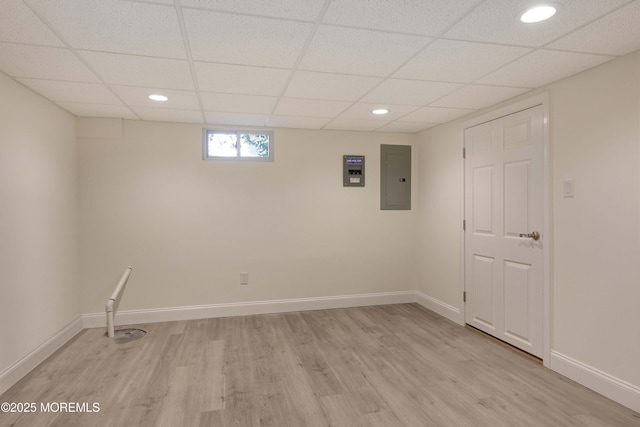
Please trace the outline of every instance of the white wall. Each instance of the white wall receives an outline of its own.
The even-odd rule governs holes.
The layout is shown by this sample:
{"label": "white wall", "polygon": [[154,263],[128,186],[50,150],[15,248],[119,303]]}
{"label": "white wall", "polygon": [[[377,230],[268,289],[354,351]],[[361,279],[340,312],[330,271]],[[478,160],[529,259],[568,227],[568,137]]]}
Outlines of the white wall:
{"label": "white wall", "polygon": [[[554,166],[554,296],[553,349],[636,385],[640,386],[640,311],[637,306],[640,301],[640,120],[639,54],[637,53],[576,76],[551,87],[551,130]],[[562,183],[563,179],[574,179],[576,195],[571,199],[562,198]]]}
{"label": "white wall", "polygon": [[[0,74],[0,256],[0,372],[57,333],[82,313],[102,312],[106,299],[126,265],[135,266],[122,310],[410,290],[417,289],[435,300],[460,309],[462,178],[460,120],[414,135],[276,129],[276,163],[233,163],[201,160],[201,125],[90,119],[77,121],[82,137],[76,140],[73,117],[6,77]],[[554,218],[552,329],[552,350],[639,387],[640,321],[640,167],[640,53],[635,53],[543,88],[550,93]],[[379,211],[379,144],[413,145],[413,211]],[[343,188],[341,182],[341,155],[362,154],[367,158],[367,187]],[[561,198],[562,179],[575,179],[576,195],[572,200]],[[249,271],[250,285],[239,286],[239,271]],[[80,257],[77,252],[78,221],[80,225]],[[77,187],[80,200],[79,222],[77,212]],[[77,280],[78,258],[81,281]]]}
{"label": "white wall", "polygon": [[[640,370],[637,363],[640,358],[640,309],[640,168],[640,53],[636,52],[553,84],[535,92],[548,91],[550,96],[550,137],[553,178],[553,216],[554,238],[552,274],[552,350],[635,386],[640,386]],[[458,290],[460,285],[461,230],[458,221],[446,221],[448,217],[460,216],[462,201],[459,195],[462,188],[459,132],[462,128],[462,120],[422,132],[419,136],[419,173],[420,226],[418,259],[422,264],[418,289],[457,308],[461,306]],[[563,179],[575,179],[575,198],[562,198]],[[441,240],[432,237],[435,232],[448,242],[443,248]]]}
{"label": "white wall", "polygon": [[417,242],[417,284],[416,289],[434,299],[450,306],[459,308],[461,272],[461,243],[463,179],[462,147],[459,141],[459,124],[438,126],[420,135],[420,142],[417,147],[418,175],[418,199],[419,215],[416,238]]}
{"label": "white wall", "polygon": [[0,321],[0,373],[47,341],[80,315],[80,300],[78,283],[77,182],[75,118],[0,72]]}
{"label": "white wall", "polygon": [[[379,144],[413,144],[414,135],[275,129],[275,163],[241,163],[202,160],[202,125],[123,121],[121,130],[108,131],[102,123],[80,119],[83,134],[94,138],[80,138],[81,261],[84,313],[100,312],[124,268],[131,264],[134,269],[120,310],[147,309],[238,302],[388,292],[413,289],[415,211],[379,211]],[[344,188],[342,184],[342,158],[344,154],[366,155],[366,188]],[[249,272],[249,286],[239,286],[241,271]]]}

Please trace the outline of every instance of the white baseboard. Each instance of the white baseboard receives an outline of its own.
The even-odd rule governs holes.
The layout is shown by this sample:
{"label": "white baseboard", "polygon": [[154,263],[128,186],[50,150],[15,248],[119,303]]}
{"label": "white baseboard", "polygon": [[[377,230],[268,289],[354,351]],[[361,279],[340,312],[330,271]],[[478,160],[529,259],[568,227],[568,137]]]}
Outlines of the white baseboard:
{"label": "white baseboard", "polygon": [[443,302],[416,290],[414,293],[416,297],[416,302],[422,306],[460,325],[464,325],[464,320],[461,311],[457,308]]}
{"label": "white baseboard", "polygon": [[[415,302],[415,292],[411,291],[324,297],[232,303],[176,307],[142,310],[128,310],[118,311],[115,317],[115,324],[119,326],[161,322],[247,315],[278,313],[302,311],[380,305],[406,303]],[[83,314],[83,328],[89,328],[106,327],[106,313]]]}
{"label": "white baseboard", "polygon": [[79,317],[44,343],[0,373],[0,396],[56,351],[76,335],[83,330],[83,322],[81,317]]}
{"label": "white baseboard", "polygon": [[640,387],[628,383],[599,370],[558,352],[552,350],[551,354],[549,367],[560,374],[605,396],[612,400],[640,413]]}

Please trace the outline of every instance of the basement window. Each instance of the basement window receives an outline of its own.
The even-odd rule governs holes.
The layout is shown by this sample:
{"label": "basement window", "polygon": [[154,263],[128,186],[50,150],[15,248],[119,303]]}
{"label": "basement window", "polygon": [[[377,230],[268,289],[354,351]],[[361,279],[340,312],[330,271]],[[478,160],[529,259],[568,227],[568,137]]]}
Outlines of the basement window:
{"label": "basement window", "polygon": [[251,132],[227,130],[216,130],[204,129],[203,154],[203,159],[208,160],[258,161],[265,161],[272,162],[274,158],[274,151],[273,132]]}

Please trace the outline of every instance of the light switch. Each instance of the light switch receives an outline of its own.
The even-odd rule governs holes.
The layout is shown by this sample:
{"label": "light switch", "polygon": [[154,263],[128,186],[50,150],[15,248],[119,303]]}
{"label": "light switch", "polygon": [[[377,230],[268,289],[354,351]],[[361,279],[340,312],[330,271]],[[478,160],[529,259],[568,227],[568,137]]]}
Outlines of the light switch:
{"label": "light switch", "polygon": [[563,182],[563,197],[566,198],[573,198],[574,196],[574,180],[572,179],[565,179]]}

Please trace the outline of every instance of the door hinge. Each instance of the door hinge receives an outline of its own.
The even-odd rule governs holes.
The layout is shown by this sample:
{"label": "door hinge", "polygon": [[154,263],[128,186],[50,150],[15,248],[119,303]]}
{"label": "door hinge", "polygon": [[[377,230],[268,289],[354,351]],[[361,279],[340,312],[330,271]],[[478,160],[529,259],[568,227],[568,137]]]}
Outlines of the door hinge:
{"label": "door hinge", "polygon": [[463,220],[463,231],[466,231],[466,220]]}
{"label": "door hinge", "polygon": [[462,152],[463,159],[466,159],[466,149],[467,148],[463,147]]}
{"label": "door hinge", "polygon": [[463,302],[467,303],[466,302],[466,291],[464,291],[463,294]]}

